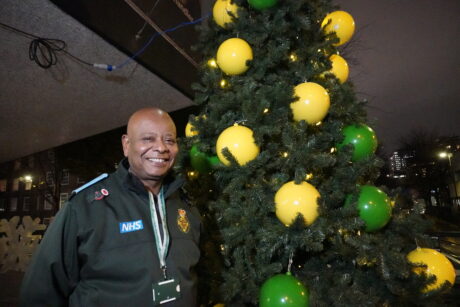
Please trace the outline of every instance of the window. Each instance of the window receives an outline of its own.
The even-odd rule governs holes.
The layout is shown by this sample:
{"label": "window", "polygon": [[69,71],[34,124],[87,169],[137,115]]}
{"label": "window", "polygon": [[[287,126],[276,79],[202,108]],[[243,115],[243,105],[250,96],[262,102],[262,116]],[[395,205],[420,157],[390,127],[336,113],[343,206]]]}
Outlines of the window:
{"label": "window", "polygon": [[0,192],[6,192],[7,186],[7,180],[5,179],[0,179]]}
{"label": "window", "polygon": [[15,178],[13,181],[12,191],[18,191],[19,189],[19,178]]}
{"label": "window", "polygon": [[34,156],[29,156],[28,159],[28,167],[30,168],[34,168]]}
{"label": "window", "polygon": [[31,197],[26,196],[26,197],[23,198],[23,211],[30,211],[31,203]]}
{"label": "window", "polygon": [[69,183],[69,171],[68,169],[64,169],[63,171],[62,169],[62,174],[61,185],[68,185]]}
{"label": "window", "polygon": [[86,181],[82,178],[81,177],[77,177],[77,184],[84,184]]}
{"label": "window", "polygon": [[44,210],[48,210],[48,211],[53,209],[52,196],[50,194],[46,194],[45,198],[44,199]]}
{"label": "window", "polygon": [[46,174],[46,183],[51,186],[54,185],[54,175],[53,177],[54,173],[51,171],[47,171]]}
{"label": "window", "polygon": [[21,167],[21,161],[19,160],[15,160],[14,163],[14,170],[19,170]]}
{"label": "window", "polygon": [[55,162],[55,152],[51,150],[50,149],[47,153],[49,161],[51,162]]}
{"label": "window", "polygon": [[69,197],[68,198],[68,193],[61,193],[60,196],[59,204],[59,208],[62,209],[66,203]]}
{"label": "window", "polygon": [[6,199],[2,198],[0,198],[0,212],[5,212],[6,210]]}
{"label": "window", "polygon": [[41,198],[42,197],[38,196],[36,198],[37,202],[36,200],[36,210],[39,211],[40,211],[40,204]]}
{"label": "window", "polygon": [[14,197],[10,199],[10,204],[9,208],[11,212],[17,211],[17,205],[18,201],[17,197]]}
{"label": "window", "polygon": [[28,175],[27,175],[25,176],[24,177],[24,181],[23,179],[24,185],[25,190],[31,190],[33,181],[32,176]]}

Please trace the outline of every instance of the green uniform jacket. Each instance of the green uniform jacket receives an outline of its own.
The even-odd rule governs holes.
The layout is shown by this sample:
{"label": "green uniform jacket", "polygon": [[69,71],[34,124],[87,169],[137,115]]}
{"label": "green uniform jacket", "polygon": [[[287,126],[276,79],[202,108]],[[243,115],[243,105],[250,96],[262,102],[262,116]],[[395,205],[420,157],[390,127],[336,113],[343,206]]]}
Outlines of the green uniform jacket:
{"label": "green uniform jacket", "polygon": [[[125,158],[115,173],[83,190],[71,198],[64,208],[59,211],[55,219],[49,227],[24,277],[21,290],[21,306],[142,306],[152,306],[152,284],[164,280],[158,257],[152,225],[148,194],[141,182],[128,171],[129,165]],[[172,276],[180,279],[181,291],[181,298],[161,306],[196,306],[196,278],[193,268],[199,259],[200,253],[198,245],[201,225],[197,210],[184,201],[180,190],[181,182],[175,181],[168,183],[164,181],[164,192],[170,241],[166,262],[168,269],[168,277]],[[128,231],[121,231],[128,224]]]}

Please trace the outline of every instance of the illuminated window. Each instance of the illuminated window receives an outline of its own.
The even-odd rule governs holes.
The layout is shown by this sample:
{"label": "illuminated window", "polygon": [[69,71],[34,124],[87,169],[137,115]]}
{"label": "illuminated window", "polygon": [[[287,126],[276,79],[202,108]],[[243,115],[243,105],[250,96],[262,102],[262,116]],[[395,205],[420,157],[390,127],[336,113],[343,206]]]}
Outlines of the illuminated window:
{"label": "illuminated window", "polygon": [[19,178],[15,178],[13,181],[12,191],[18,191],[19,189]]}
{"label": "illuminated window", "polygon": [[7,180],[5,179],[0,179],[0,192],[6,192],[7,186]]}

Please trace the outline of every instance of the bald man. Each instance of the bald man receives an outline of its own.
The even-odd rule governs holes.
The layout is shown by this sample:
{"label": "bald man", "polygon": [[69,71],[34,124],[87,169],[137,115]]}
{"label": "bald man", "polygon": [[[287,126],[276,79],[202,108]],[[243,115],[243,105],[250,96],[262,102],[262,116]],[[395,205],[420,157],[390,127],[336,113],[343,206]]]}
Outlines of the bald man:
{"label": "bald man", "polygon": [[24,278],[21,290],[21,306],[184,306],[196,306],[196,277],[193,269],[201,256],[198,246],[200,231],[200,220],[197,211],[187,203],[181,189],[182,181],[173,179],[170,172],[178,152],[175,124],[167,113],[157,108],[145,108],[134,113],[129,119],[126,134],[122,136],[122,145],[125,158],[121,162],[116,172],[110,175],[104,174],[75,191],[64,208],[59,211],[36,252]]}

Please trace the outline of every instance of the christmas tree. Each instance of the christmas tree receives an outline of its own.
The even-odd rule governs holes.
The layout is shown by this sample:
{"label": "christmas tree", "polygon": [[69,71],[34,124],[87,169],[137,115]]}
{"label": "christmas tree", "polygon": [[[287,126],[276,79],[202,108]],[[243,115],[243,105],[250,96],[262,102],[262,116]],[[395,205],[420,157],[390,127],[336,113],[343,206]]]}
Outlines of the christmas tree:
{"label": "christmas tree", "polygon": [[[403,211],[386,192],[374,185],[383,162],[375,155],[377,138],[366,118],[365,102],[357,99],[353,85],[348,79],[348,64],[340,52],[353,35],[355,25],[352,16],[325,0],[217,0],[209,23],[200,27],[200,41],[196,47],[203,55],[200,84],[194,84],[195,100],[202,112],[190,117],[184,147],[188,154],[188,190],[193,199],[201,208],[205,223],[204,269],[199,278],[208,282],[203,292],[207,294],[206,302],[221,302],[229,306],[403,306],[440,302],[446,289],[453,283],[450,263],[432,249],[416,249],[431,244],[424,232],[427,226],[418,207]],[[441,274],[430,270],[432,257],[443,268]]]}

